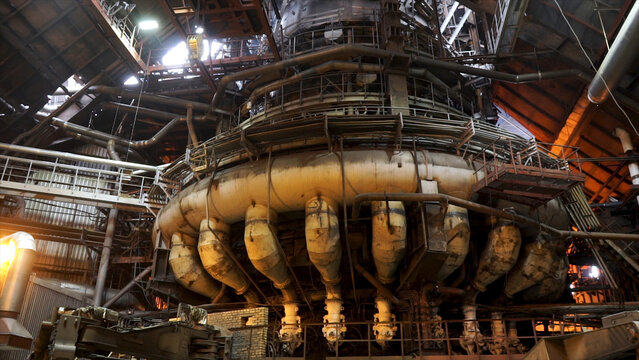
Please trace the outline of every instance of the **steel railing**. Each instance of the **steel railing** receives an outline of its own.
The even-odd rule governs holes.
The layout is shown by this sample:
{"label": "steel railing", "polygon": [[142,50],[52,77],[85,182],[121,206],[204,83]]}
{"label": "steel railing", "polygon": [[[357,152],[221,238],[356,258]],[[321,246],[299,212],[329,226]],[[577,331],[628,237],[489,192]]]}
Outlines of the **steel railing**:
{"label": "steel railing", "polygon": [[0,163],[3,167],[0,177],[0,191],[16,195],[37,194],[43,199],[66,201],[74,203],[94,204],[98,206],[127,208],[139,211],[155,211],[167,203],[169,199],[179,191],[179,183],[168,181],[162,178],[158,172],[150,176],[139,174],[132,169],[121,168],[111,169],[104,166],[92,167],[82,163],[73,163],[56,158],[51,161],[0,155]]}

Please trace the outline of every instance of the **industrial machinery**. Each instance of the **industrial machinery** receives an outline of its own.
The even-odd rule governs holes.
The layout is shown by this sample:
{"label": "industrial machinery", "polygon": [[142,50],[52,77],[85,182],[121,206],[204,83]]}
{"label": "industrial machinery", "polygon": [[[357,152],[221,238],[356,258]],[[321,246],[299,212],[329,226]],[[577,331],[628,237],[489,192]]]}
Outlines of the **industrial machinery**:
{"label": "industrial machinery", "polygon": [[[372,335],[383,349],[398,335],[397,321],[413,316],[437,323],[444,294],[433,289],[458,287],[456,303],[465,316],[459,346],[468,354],[508,352],[507,331],[515,352],[524,350],[517,345],[516,328],[507,329],[500,313],[493,313],[492,340],[486,340],[477,323],[477,299],[500,305],[560,298],[566,286],[568,236],[588,237],[592,234],[569,232],[572,222],[560,196],[569,190],[578,192],[583,175],[572,171],[566,159],[570,152],[553,153],[546,147],[493,126],[494,109],[484,106],[478,89],[454,84],[474,82],[478,69],[462,66],[453,75],[448,64],[434,59],[448,53],[420,15],[412,13],[400,1],[345,1],[336,3],[300,0],[283,2],[279,44],[287,59],[222,76],[207,112],[219,121],[216,136],[203,142],[193,130],[187,155],[166,170],[178,174],[188,166],[198,180],[175,195],[158,213],[153,238],[161,240],[157,247],[170,249],[169,262],[177,281],[190,290],[216,302],[225,286],[249,304],[264,303],[282,311],[278,337],[291,355],[303,342],[302,323],[310,320],[318,297],[324,302],[322,335],[333,352],[349,334],[348,321],[372,321]],[[400,292],[424,293],[424,305],[401,313]],[[313,298],[308,293],[312,278],[321,279],[323,295]],[[268,279],[281,296],[268,295],[255,277]],[[423,326],[423,338],[442,336],[437,326]],[[307,277],[295,268],[306,264],[315,268]],[[490,295],[491,286],[503,288],[505,296]],[[574,74],[538,74],[528,80]],[[499,77],[496,71],[482,70],[482,77]],[[436,340],[424,345],[438,349]],[[296,258],[303,252],[308,262]],[[361,309],[362,302],[375,306]],[[466,258],[473,251],[473,262]]]}
{"label": "industrial machinery", "polygon": [[[204,0],[174,7],[170,18],[184,34],[188,65],[172,72],[161,64],[147,64],[139,88],[127,89],[89,83],[84,90],[96,97],[92,115],[122,114],[152,118],[146,122],[160,128],[147,139],[124,137],[41,113],[38,127],[51,127],[71,138],[103,147],[111,160],[0,143],[0,150],[57,157],[51,169],[73,179],[73,186],[53,193],[42,183],[54,183],[53,175],[36,179],[31,165],[44,166],[43,160],[9,171],[4,185],[10,195],[34,194],[107,208],[93,307],[57,312],[53,320],[43,325],[34,350],[34,359],[100,358],[112,353],[152,359],[227,359],[228,339],[219,328],[189,320],[153,324],[129,324],[107,307],[143,279],[149,282],[139,291],[156,310],[173,309],[178,303],[207,304],[209,310],[269,307],[268,324],[254,325],[252,317],[240,317],[239,331],[259,325],[269,331],[269,356],[300,357],[316,351],[329,356],[465,356],[475,358],[485,355],[520,357],[543,337],[556,334],[549,326],[524,317],[528,305],[569,299],[569,253],[586,248],[612,287],[613,278],[599,250],[604,245],[625,256],[617,241],[639,240],[639,235],[603,231],[582,190],[584,177],[575,147],[538,142],[495,125],[499,111],[492,103],[490,82],[523,83],[562,78],[591,79],[583,70],[571,69],[516,74],[499,71],[489,63],[465,63],[499,51],[493,28],[508,29],[500,16],[476,18],[471,26],[465,26],[471,8],[464,9],[461,25],[447,28],[462,0],[445,15],[437,1],[361,0],[322,1],[318,0],[240,1],[220,16],[220,1]],[[134,211],[146,213],[135,224],[148,227],[149,254],[137,257],[146,262],[114,298],[102,300],[118,221]],[[160,167],[127,161],[160,144],[175,151],[175,141],[169,139],[182,123],[188,131],[188,146]],[[236,15],[243,40],[221,44],[222,58],[203,60],[208,31],[215,30],[219,41],[237,28],[220,25]],[[598,319],[576,319],[581,313],[571,308],[561,313],[572,332],[599,328]],[[147,91],[150,87],[186,83],[194,79],[207,83],[208,89],[170,89],[161,94]],[[183,29],[179,14],[194,18],[200,31],[196,36]],[[629,153],[634,148],[629,134],[621,128],[615,132]],[[57,158],[92,165],[83,167],[57,162]],[[129,260],[134,258],[140,248],[131,245]],[[630,170],[634,178],[639,168],[633,161]],[[625,327],[632,337],[636,322]]]}
{"label": "industrial machinery", "polygon": [[120,318],[117,312],[103,307],[89,307],[74,309],[59,309],[54,315],[52,321],[43,322],[31,356],[35,360],[45,360],[87,358],[101,358],[124,355],[133,356],[148,359],[163,359],[206,360],[229,359],[230,350],[229,333],[224,329],[207,324],[206,311],[180,303],[176,320],[151,324],[141,324],[131,323]]}

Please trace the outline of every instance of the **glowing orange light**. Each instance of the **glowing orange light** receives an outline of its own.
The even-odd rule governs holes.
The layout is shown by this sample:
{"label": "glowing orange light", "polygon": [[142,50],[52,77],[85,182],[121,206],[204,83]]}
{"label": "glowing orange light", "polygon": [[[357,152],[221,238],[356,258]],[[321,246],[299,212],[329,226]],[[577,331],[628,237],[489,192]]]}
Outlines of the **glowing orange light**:
{"label": "glowing orange light", "polygon": [[13,260],[16,254],[16,246],[14,242],[10,241],[5,243],[0,244],[0,264],[5,265],[9,265]]}

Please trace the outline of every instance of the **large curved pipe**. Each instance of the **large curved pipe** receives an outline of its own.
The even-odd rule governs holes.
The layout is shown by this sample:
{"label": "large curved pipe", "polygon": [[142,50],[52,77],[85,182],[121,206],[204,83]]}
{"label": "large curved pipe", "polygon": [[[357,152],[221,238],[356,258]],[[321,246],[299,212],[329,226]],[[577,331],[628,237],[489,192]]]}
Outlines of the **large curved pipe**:
{"label": "large curved pipe", "polygon": [[337,206],[333,200],[318,195],[306,203],[305,233],[307,250],[311,261],[318,270],[326,287],[326,296],[325,301],[327,313],[323,318],[324,324],[322,331],[324,336],[332,347],[336,346],[343,337],[347,329],[343,324],[346,318],[341,313],[343,303],[339,284],[341,279],[340,268],[342,253],[339,230],[339,224],[336,211]]}
{"label": "large curved pipe", "polygon": [[319,194],[327,198],[343,200],[350,205],[357,194],[379,191],[411,193],[417,191],[418,179],[433,180],[440,182],[439,191],[448,194],[466,197],[470,195],[476,175],[468,163],[458,156],[424,151],[416,154],[417,165],[411,153],[390,154],[381,150],[364,151],[344,151],[343,157],[346,191],[342,196],[342,170],[340,157],[336,153],[310,152],[273,157],[270,168],[270,185],[268,173],[269,163],[265,160],[237,166],[219,173],[213,178],[208,178],[180,192],[158,213],[157,224],[165,239],[175,232],[198,235],[200,222],[206,217],[207,205],[209,210],[209,216],[230,224],[241,221],[245,215],[244,209],[255,203],[267,203],[270,196],[270,208],[277,212],[303,210],[307,201]]}
{"label": "large curved pipe", "polygon": [[639,2],[635,2],[618,33],[606,56],[593,79],[588,89],[588,99],[592,102],[598,104],[603,103],[608,97],[611,91],[616,88],[619,81],[631,65],[635,65],[639,50],[636,45],[639,40]]}
{"label": "large curved pipe", "polygon": [[252,102],[258,95],[267,93],[278,89],[282,86],[296,82],[308,77],[332,71],[348,71],[362,73],[381,72],[384,66],[376,64],[367,64],[333,60],[300,72],[290,77],[269,83],[270,84],[254,89],[249,98]]}
{"label": "large curved pipe", "polygon": [[140,107],[133,105],[111,102],[105,102],[100,107],[104,110],[119,111],[152,117],[152,118],[169,121],[176,117],[180,117],[183,115],[148,108]]}
{"label": "large curved pipe", "polygon": [[253,204],[247,208],[246,213],[244,241],[248,256],[254,267],[261,273],[272,281],[275,287],[281,290],[283,296],[284,310],[284,316],[282,320],[282,326],[279,332],[280,339],[287,345],[288,351],[292,353],[301,343],[301,336],[300,318],[297,313],[298,309],[297,304],[299,299],[286,265],[286,261],[280,247],[273,224],[277,223],[277,213],[266,206],[259,204]]}
{"label": "large curved pipe", "polygon": [[[516,84],[540,81],[574,76],[582,79],[586,81],[590,81],[591,77],[584,72],[578,69],[571,69],[520,74],[515,74],[507,73],[468,66],[456,63],[433,59],[428,57],[420,56],[411,56],[411,64],[414,64],[431,68],[432,67],[449,70],[461,73],[483,77]],[[419,70],[411,70],[415,72]]]}
{"label": "large curved pipe", "polygon": [[207,272],[216,280],[234,289],[238,295],[244,295],[248,303],[258,303],[259,299],[256,293],[251,288],[250,282],[224,250],[225,246],[224,242],[228,243],[230,228],[228,224],[223,223],[216,219],[203,219],[200,225],[200,231],[198,245],[198,251],[202,264]]}
{"label": "large curved pipe", "polygon": [[133,149],[139,149],[149,147],[156,144],[161,139],[165,136],[177,125],[186,118],[179,117],[173,119],[165,125],[154,135],[149,139],[143,140],[129,141],[113,135],[62,120],[58,118],[52,118],[52,124],[72,134],[77,133],[98,139],[104,141],[112,141],[116,144],[123,146],[127,146]]}
{"label": "large curved pipe", "polygon": [[[170,97],[136,91],[132,91],[117,87],[99,86],[91,86],[89,92],[106,94],[114,96],[121,96],[125,98],[138,99],[152,103],[179,108],[186,109],[188,105],[192,105],[194,110],[198,111],[209,112],[210,109],[208,104]],[[230,115],[230,112],[219,109],[213,109],[213,111],[226,115]]]}
{"label": "large curved pipe", "polygon": [[358,45],[342,45],[322,50],[269,64],[264,66],[249,69],[224,76],[221,80],[211,102],[210,109],[217,109],[225,91],[228,86],[236,81],[249,79],[258,76],[266,74],[277,74],[282,70],[292,66],[317,63],[335,59],[340,59],[358,56],[368,56],[382,58],[390,58],[394,56],[398,57],[406,55],[381,49]]}
{"label": "large curved pipe", "polygon": [[216,298],[220,292],[220,287],[209,275],[204,268],[198,257],[197,243],[196,239],[188,235],[175,232],[171,238],[172,245],[169,256],[169,262],[174,273],[176,280],[186,288],[212,299]]}

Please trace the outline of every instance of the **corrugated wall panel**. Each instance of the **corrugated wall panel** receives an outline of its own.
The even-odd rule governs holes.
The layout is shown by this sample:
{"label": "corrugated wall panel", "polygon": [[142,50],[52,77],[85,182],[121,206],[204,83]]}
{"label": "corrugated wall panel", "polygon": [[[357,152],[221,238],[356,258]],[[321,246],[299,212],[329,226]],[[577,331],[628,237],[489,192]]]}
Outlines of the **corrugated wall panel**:
{"label": "corrugated wall panel", "polygon": [[66,244],[40,240],[36,240],[36,250],[37,254],[34,266],[34,270],[39,277],[46,278],[54,278],[67,281],[81,283],[90,283],[92,280],[93,269],[92,264],[93,262],[91,258],[94,254],[90,253],[86,247],[82,245]]}

